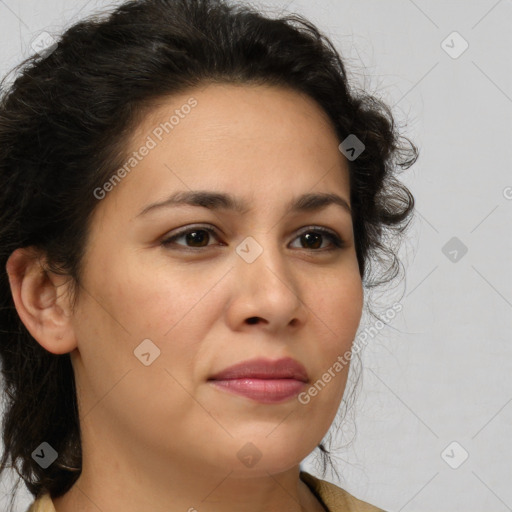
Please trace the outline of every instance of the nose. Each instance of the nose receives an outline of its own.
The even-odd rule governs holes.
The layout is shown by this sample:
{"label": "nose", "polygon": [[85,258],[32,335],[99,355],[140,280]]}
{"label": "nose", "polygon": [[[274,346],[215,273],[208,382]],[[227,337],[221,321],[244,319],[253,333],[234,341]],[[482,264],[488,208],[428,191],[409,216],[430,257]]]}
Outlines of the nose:
{"label": "nose", "polygon": [[[249,246],[242,246],[235,257],[234,267],[231,273],[231,294],[227,317],[232,329],[237,330],[243,329],[256,324],[266,331],[276,332],[297,327],[304,324],[307,318],[308,310],[303,298],[304,284],[300,276],[287,261],[285,255],[270,241],[270,237],[258,237],[259,254],[254,260],[245,257],[243,250]],[[253,246],[248,248],[253,251],[258,248]]]}

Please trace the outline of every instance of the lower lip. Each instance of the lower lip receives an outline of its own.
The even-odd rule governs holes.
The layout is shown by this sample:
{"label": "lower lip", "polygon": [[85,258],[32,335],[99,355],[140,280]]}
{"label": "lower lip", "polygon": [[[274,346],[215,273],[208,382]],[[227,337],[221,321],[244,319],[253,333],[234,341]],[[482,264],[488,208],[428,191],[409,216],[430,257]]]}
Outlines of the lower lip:
{"label": "lower lip", "polygon": [[279,403],[290,399],[298,395],[305,386],[304,382],[294,379],[266,379],[245,378],[241,379],[217,380],[209,381],[214,385],[235,394],[244,396],[261,403]]}

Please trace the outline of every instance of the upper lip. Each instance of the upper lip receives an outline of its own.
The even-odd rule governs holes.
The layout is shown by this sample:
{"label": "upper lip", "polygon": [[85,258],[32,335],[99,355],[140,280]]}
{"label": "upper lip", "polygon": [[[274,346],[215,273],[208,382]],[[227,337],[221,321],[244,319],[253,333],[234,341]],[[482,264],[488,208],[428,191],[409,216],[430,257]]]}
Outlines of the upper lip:
{"label": "upper lip", "polygon": [[248,378],[263,379],[294,379],[305,382],[308,382],[308,375],[304,366],[292,358],[289,357],[276,360],[272,360],[261,358],[245,361],[229,367],[214,375],[208,380],[227,380]]}

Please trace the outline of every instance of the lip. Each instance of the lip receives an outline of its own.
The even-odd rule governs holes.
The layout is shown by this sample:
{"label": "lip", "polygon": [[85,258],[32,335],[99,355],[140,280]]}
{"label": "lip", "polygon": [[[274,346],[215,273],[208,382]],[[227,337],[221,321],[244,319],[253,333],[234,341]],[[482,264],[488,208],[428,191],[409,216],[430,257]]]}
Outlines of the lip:
{"label": "lip", "polygon": [[300,393],[309,379],[305,366],[290,357],[277,360],[270,360],[261,358],[245,361],[225,369],[208,379],[211,384],[223,390],[240,395],[261,403],[279,403],[290,399]]}

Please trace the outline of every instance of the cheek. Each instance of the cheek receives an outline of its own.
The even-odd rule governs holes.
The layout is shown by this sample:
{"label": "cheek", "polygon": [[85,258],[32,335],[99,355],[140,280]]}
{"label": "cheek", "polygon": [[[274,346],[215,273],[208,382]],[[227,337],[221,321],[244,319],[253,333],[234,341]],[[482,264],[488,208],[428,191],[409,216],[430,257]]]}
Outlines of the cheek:
{"label": "cheek", "polygon": [[208,288],[214,284],[203,281],[199,283],[190,272],[174,270],[170,268],[152,267],[136,260],[128,261],[125,265],[112,265],[108,273],[108,278],[97,277],[93,286],[100,291],[102,299],[109,309],[116,321],[134,336],[143,338],[154,336],[160,338],[165,337],[174,329],[183,327],[183,319],[188,318],[197,318],[200,302]]}
{"label": "cheek", "polygon": [[347,355],[350,351],[360,323],[363,305],[363,288],[358,273],[336,281],[331,281],[318,296],[312,299],[315,305],[312,309],[316,332],[317,348],[313,357],[316,359],[314,380],[311,384],[318,383],[316,389],[310,388],[315,414],[320,414],[329,421],[333,418],[345,390],[351,359],[351,354]]}
{"label": "cheek", "polygon": [[335,339],[352,341],[356,333],[361,318],[363,306],[363,290],[361,280],[358,274],[346,275],[341,278],[328,280],[323,288],[318,291],[318,294],[310,299],[312,303],[311,309],[318,317],[318,321],[323,322],[326,328],[332,335],[328,339],[333,339],[333,333]]}
{"label": "cheek", "polygon": [[[101,291],[104,308],[92,303],[93,315],[97,318],[99,326],[93,336],[102,340],[110,354],[116,353],[118,363],[124,367],[138,367],[141,363],[133,352],[138,352],[140,346],[148,347],[157,355],[148,370],[159,367],[168,369],[178,380],[191,388],[196,377],[195,371],[196,361],[202,357],[202,342],[206,337],[212,324],[218,316],[219,302],[213,289],[219,278],[211,273],[199,276],[190,270],[186,271],[168,266],[154,266],[138,264],[135,260],[131,265],[111,267],[108,280],[96,281],[96,287]],[[90,339],[91,334],[87,330],[82,333]],[[170,379],[169,374],[162,374],[165,379]],[[142,340],[150,340],[154,345],[147,342]]]}
{"label": "cheek", "polygon": [[[187,390],[192,390],[194,386],[194,362],[198,356],[199,345],[194,340],[201,340],[198,323],[182,321],[187,312],[192,313],[197,297],[193,294],[180,293],[157,279],[151,280],[141,274],[128,276],[123,272],[122,276],[111,272],[108,278],[94,286],[102,293],[84,292],[76,318],[75,330],[79,344],[79,364],[75,366],[82,386],[81,395],[81,407],[84,412],[95,411],[93,418],[104,409],[110,417],[124,418],[124,423],[138,429],[137,436],[152,429],[156,436],[164,432],[154,427],[155,423],[164,425],[179,424],[194,405]],[[149,352],[149,365],[144,365],[140,346],[144,346],[144,353]],[[93,283],[89,282],[87,286],[93,289]]]}
{"label": "cheek", "polygon": [[[115,359],[118,365],[126,368],[139,363],[133,352],[146,339],[151,340],[162,353],[155,361],[156,365],[179,361],[182,368],[190,368],[200,344],[216,314],[219,302],[215,302],[216,285],[223,274],[218,272],[194,272],[191,267],[180,266],[157,254],[158,249],[150,249],[156,254],[150,258],[147,251],[125,251],[121,250],[97,252],[88,263],[89,272],[84,278],[84,290],[80,313],[77,323],[78,338],[82,345],[80,350],[89,363],[102,354]],[[101,371],[108,371],[108,361],[102,363]]]}

